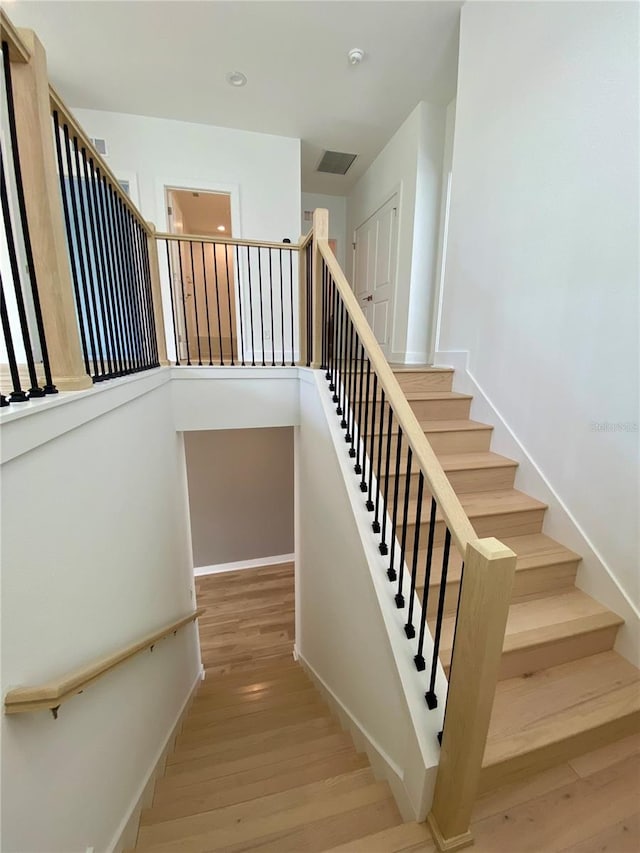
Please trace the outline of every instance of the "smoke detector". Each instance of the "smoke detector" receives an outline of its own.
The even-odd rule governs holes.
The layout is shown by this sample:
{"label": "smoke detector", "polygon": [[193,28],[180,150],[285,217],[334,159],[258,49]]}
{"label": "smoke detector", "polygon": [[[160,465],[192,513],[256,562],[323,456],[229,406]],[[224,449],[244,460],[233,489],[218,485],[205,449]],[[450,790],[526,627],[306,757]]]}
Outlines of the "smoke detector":
{"label": "smoke detector", "polygon": [[362,62],[365,57],[365,53],[362,49],[358,48],[353,48],[347,53],[349,63],[354,66],[358,65]]}
{"label": "smoke detector", "polygon": [[239,71],[230,71],[224,76],[228,84],[235,87],[241,87],[247,84],[247,77],[243,72]]}

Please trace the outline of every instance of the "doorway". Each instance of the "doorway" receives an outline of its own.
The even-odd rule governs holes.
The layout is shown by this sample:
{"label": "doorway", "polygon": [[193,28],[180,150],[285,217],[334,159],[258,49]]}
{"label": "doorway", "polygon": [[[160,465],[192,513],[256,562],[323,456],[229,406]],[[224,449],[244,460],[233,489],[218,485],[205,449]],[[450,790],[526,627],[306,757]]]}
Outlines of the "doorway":
{"label": "doorway", "polygon": [[[169,229],[170,233],[195,237],[193,242],[175,242],[171,243],[174,291],[183,304],[177,312],[177,337],[181,358],[201,363],[214,361],[224,363],[236,357],[236,308],[237,304],[235,258],[232,246],[226,241],[232,237],[231,193],[165,187]],[[197,238],[216,238],[217,242],[205,241],[199,242]]]}
{"label": "doorway", "polygon": [[389,355],[393,300],[395,292],[398,244],[398,194],[396,193],[357,229],[354,236],[354,288],[356,296],[373,332],[385,355]]}

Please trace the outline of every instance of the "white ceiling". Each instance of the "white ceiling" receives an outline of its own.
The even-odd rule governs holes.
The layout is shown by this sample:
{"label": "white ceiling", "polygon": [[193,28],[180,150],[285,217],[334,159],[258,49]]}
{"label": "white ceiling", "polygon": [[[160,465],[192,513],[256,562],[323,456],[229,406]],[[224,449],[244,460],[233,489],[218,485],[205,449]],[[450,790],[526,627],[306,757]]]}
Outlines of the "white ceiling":
{"label": "white ceiling", "polygon": [[[237,1],[223,2],[180,0],[127,0],[120,2],[14,0],[3,5],[16,25],[34,28],[46,48],[52,81],[70,106],[155,116],[302,138],[302,190],[340,195],[349,190],[420,99],[445,104],[455,95],[459,13],[462,2],[427,0],[341,0]],[[346,176],[321,175],[314,170],[325,148],[359,154]],[[242,70],[249,79],[245,88],[231,88],[223,77],[230,70]],[[367,54],[361,66],[351,67],[346,59],[348,49],[361,47]]]}

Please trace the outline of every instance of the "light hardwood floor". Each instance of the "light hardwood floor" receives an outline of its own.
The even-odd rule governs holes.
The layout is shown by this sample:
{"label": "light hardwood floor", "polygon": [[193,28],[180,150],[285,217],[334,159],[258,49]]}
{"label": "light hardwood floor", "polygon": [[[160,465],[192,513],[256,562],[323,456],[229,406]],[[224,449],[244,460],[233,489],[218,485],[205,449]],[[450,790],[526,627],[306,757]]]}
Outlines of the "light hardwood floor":
{"label": "light hardwood floor", "polygon": [[[136,850],[170,853],[254,850],[293,853],[330,850],[336,853],[431,853],[436,850],[425,824],[403,823],[386,784],[376,781],[364,755],[356,753],[349,735],[342,731],[302,670],[292,659],[294,620],[292,565],[286,565],[199,578],[197,582],[198,606],[207,607],[199,628],[207,676],[193,703],[156,790],[152,806],[143,813]],[[638,794],[640,755],[640,735],[635,735],[519,782],[484,794],[476,805],[472,827],[479,853],[600,853],[636,853],[640,848]],[[543,716],[529,709],[528,720]]]}

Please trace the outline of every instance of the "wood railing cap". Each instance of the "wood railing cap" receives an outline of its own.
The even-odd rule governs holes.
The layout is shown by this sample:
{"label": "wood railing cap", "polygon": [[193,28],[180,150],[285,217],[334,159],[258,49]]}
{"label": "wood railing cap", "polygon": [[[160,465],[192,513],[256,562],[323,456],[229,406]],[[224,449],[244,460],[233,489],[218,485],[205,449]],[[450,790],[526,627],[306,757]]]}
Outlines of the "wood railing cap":
{"label": "wood railing cap", "polygon": [[19,687],[9,690],[5,696],[5,713],[9,714],[49,708],[53,709],[120,664],[153,645],[196,619],[204,612],[204,608],[200,608],[172,622],[111,654],[95,660],[41,685]]}

